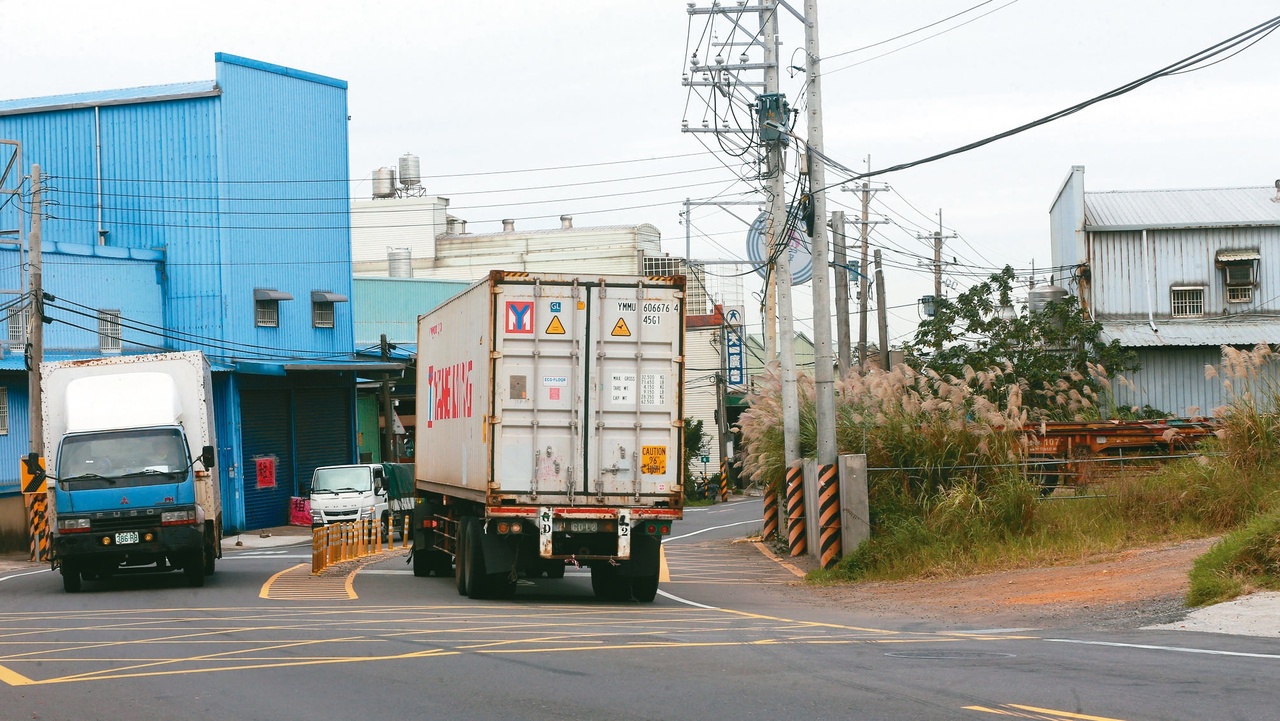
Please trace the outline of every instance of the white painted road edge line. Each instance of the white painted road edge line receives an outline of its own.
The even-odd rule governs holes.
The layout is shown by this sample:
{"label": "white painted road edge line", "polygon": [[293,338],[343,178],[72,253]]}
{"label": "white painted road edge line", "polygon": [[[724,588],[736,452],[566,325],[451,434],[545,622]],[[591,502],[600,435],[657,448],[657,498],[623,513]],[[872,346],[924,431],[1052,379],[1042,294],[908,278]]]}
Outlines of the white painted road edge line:
{"label": "white painted road edge line", "polygon": [[686,538],[710,531],[742,525],[754,523],[763,523],[763,521],[756,519],[743,521],[728,524],[710,527],[679,536],[674,536],[664,540],[667,542]]}
{"label": "white painted road edge line", "polygon": [[674,601],[695,607],[708,610],[722,610],[716,607],[702,604],[684,599],[659,589],[657,592],[659,595]]}
{"label": "white painted road edge line", "polygon": [[1062,639],[1050,639],[1046,639],[1046,641],[1088,645],[1092,645],[1150,650],[1169,651],[1197,654],[1232,656],[1255,658],[1280,659],[1280,654],[1270,654],[1203,649],[1127,643]]}
{"label": "white painted road edge line", "polygon": [[24,576],[32,575],[40,573],[50,572],[52,570],[47,568],[15,574],[8,576],[0,577],[0,582]]}

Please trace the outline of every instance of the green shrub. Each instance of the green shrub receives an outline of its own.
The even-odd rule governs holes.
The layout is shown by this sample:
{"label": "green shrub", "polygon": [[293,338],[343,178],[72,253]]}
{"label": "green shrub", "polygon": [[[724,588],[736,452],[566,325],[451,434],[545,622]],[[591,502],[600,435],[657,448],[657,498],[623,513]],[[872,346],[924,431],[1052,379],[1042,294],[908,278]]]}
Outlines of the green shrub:
{"label": "green shrub", "polygon": [[1267,589],[1280,590],[1280,510],[1256,518],[1238,530],[1228,535],[1197,560],[1190,574],[1191,586],[1186,599],[1188,606],[1199,606],[1225,601],[1254,589]]}

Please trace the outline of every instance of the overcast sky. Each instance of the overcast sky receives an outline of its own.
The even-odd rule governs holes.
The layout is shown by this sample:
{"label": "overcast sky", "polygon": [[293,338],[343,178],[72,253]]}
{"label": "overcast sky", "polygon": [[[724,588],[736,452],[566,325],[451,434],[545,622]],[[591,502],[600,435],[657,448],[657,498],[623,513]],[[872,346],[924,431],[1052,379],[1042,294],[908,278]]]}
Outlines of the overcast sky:
{"label": "overcast sky", "polygon": [[[516,218],[519,228],[556,228],[560,214],[573,214],[576,226],[651,223],[662,231],[664,250],[683,256],[686,230],[680,219],[683,199],[737,198],[751,187],[736,178],[745,168],[707,136],[679,132],[682,119],[698,128],[709,109],[680,83],[694,46],[706,47],[707,16],[689,16],[684,2],[468,0],[464,2],[242,2],[97,2],[0,0],[0,98],[8,99],[214,78],[213,53],[223,51],[339,78],[349,82],[351,178],[358,179],[410,152],[420,155],[427,192],[447,197],[472,232],[499,231],[502,218]],[[1124,84],[1263,22],[1277,13],[1275,2],[1256,0],[1209,3],[1198,0],[923,0],[871,3],[819,2],[826,154],[853,169],[878,168],[922,158],[1023,124]],[[1203,71],[1165,78],[1061,120],[977,150],[883,177],[894,190],[878,195],[872,209],[895,223],[878,226],[874,243],[885,251],[892,336],[901,340],[919,321],[915,301],[933,288],[929,268],[916,268],[917,255],[932,251],[914,236],[943,225],[963,238],[947,243],[948,277],[962,290],[984,266],[1010,264],[1022,271],[1049,266],[1048,207],[1072,165],[1084,165],[1089,190],[1269,186],[1280,176],[1280,32]],[[700,207],[692,217],[693,256],[707,259],[745,258],[746,225],[757,209]],[[801,22],[782,14],[783,65],[803,66]],[[801,330],[811,329],[811,297],[796,293]],[[785,73],[782,90],[798,105],[804,79]],[[851,193],[832,192],[829,209],[858,207]],[[967,13],[891,42],[877,44],[971,9]],[[728,40],[729,24],[717,20],[713,39]]]}

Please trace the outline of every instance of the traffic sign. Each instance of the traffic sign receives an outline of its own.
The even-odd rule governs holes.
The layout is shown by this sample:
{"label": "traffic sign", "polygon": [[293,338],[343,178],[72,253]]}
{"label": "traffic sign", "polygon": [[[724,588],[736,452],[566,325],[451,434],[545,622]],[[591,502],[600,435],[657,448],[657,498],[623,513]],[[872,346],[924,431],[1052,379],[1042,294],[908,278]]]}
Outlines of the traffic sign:
{"label": "traffic sign", "polygon": [[46,492],[46,474],[44,468],[44,458],[32,453],[22,457],[20,475],[23,494],[36,494]]}

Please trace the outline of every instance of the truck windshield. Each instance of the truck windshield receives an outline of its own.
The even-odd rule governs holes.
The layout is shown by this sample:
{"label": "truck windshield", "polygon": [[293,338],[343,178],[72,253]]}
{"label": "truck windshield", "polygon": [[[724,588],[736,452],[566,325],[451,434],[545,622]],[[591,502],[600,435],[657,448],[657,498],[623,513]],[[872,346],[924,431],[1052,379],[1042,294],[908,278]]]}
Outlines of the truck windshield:
{"label": "truck windshield", "polygon": [[334,468],[320,468],[315,471],[311,487],[312,493],[321,492],[357,492],[366,493],[372,490],[372,477],[369,467],[336,467]]}
{"label": "truck windshield", "polygon": [[70,436],[63,439],[59,452],[57,476],[68,490],[148,485],[176,482],[184,478],[190,465],[185,440],[178,428],[152,428],[92,433]]}

